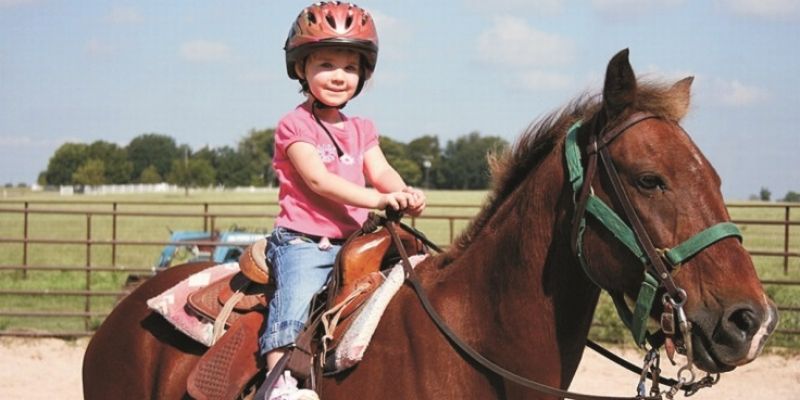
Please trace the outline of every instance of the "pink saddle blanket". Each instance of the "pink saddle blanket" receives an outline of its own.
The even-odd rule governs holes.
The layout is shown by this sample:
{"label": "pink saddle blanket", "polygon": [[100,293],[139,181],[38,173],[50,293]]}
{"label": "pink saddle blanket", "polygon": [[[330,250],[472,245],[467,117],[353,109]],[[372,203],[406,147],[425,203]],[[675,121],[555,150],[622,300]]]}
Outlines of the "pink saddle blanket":
{"label": "pink saddle blanket", "polygon": [[177,329],[191,338],[209,347],[213,344],[213,322],[193,311],[187,305],[187,299],[189,294],[218,280],[239,272],[239,266],[237,262],[231,262],[210,267],[202,271],[195,273],[161,294],[148,300],[147,304],[149,308],[161,315]]}

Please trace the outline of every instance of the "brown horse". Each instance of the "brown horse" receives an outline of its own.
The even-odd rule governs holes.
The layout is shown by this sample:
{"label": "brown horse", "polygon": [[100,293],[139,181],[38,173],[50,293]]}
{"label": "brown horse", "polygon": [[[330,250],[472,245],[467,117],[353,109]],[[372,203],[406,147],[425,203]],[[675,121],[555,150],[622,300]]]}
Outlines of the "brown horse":
{"label": "brown horse", "polygon": [[[576,194],[569,180],[564,149],[566,130],[580,120],[577,136],[582,155],[592,152],[587,139],[593,130],[613,127],[642,111],[654,116],[632,124],[606,145],[631,204],[656,248],[669,249],[711,226],[729,221],[716,172],[678,124],[688,109],[690,78],[671,85],[636,82],[625,49],[610,61],[602,97],[582,97],[531,127],[507,153],[493,161],[494,190],[479,215],[446,253],[430,258],[416,269],[435,309],[458,336],[485,357],[518,375],[556,387],[568,388],[581,358],[601,287],[622,303],[636,300],[644,274],[644,265],[597,219],[588,216],[580,247],[587,263],[584,268],[573,250]],[[362,362],[347,372],[323,379],[319,389],[323,399],[442,399],[520,399],[549,398],[497,376],[454,347],[434,325],[412,290],[405,286],[392,301]],[[755,359],[778,320],[775,307],[765,295],[749,256],[738,239],[727,235],[712,241],[672,270],[672,282],[685,291],[683,308],[690,322],[695,364],[707,372],[725,372]],[[167,270],[144,284],[119,305],[98,330],[88,348],[84,359],[84,394],[87,399],[130,398],[183,398],[187,374],[205,349],[171,328],[164,320],[146,310],[145,300],[203,267],[194,265]],[[596,196],[621,214],[624,206],[615,194],[609,174],[597,173],[587,178]],[[657,320],[664,308],[657,300],[648,315]],[[667,289],[660,287],[656,299]]]}

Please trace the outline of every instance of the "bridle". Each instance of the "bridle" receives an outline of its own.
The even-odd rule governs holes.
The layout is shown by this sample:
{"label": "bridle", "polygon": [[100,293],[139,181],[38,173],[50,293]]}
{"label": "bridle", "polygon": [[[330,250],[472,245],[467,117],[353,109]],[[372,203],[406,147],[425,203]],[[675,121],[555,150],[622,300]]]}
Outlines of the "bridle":
{"label": "bridle", "polygon": [[[587,213],[591,215],[615,236],[644,266],[644,276],[634,311],[630,311],[622,298],[614,295],[614,300],[621,318],[631,331],[637,345],[642,346],[647,336],[646,325],[657,291],[661,286],[665,291],[665,298],[673,305],[682,306],[686,300],[686,293],[673,281],[673,274],[679,265],[702,250],[727,237],[743,238],[736,225],[728,221],[718,223],[698,233],[672,248],[657,249],[632,204],[614,164],[608,147],[610,143],[633,126],[648,119],[662,119],[653,114],[638,112],[633,114],[621,123],[606,129],[591,131],[587,151],[587,166],[585,174],[581,162],[581,154],[577,137],[582,121],[575,122],[568,132],[565,141],[565,155],[569,177],[574,193],[575,206],[572,225],[572,246],[587,276],[594,281],[583,251],[583,236],[586,226]],[[594,193],[592,182],[598,171],[598,157],[613,189],[613,195],[621,205],[629,225],[598,197]]]}
{"label": "bridle", "polygon": [[[671,248],[656,248],[631,202],[610,154],[609,146],[614,140],[634,126],[649,119],[665,120],[651,113],[635,112],[618,124],[605,126],[601,129],[591,129],[588,140],[586,170],[584,174],[578,137],[582,121],[575,122],[569,130],[565,142],[565,157],[575,204],[572,224],[571,241],[572,247],[585,273],[597,286],[602,288],[593,277],[584,253],[583,237],[586,227],[587,212],[616,237],[644,266],[644,277],[632,312],[621,295],[611,295],[620,318],[630,330],[637,345],[644,348],[647,340],[652,347],[645,362],[657,364],[658,351],[655,336],[647,331],[647,322],[658,291],[663,287],[664,293],[662,300],[664,310],[661,316],[660,327],[670,361],[674,352],[675,323],[679,326],[683,341],[681,352],[687,356],[687,364],[678,370],[679,379],[678,384],[672,387],[673,393],[681,388],[692,394],[701,387],[709,386],[719,380],[719,375],[706,377],[695,383],[691,331],[691,323],[686,317],[683,307],[687,299],[687,293],[674,282],[673,275],[682,263],[716,242],[729,237],[737,237],[741,242],[742,236],[736,225],[729,221],[721,222],[707,228]],[[602,166],[612,188],[612,195],[622,207],[627,223],[595,194],[592,183],[599,170],[598,164]],[[651,396],[658,393],[657,388],[651,391]],[[644,392],[640,386],[640,396]]]}
{"label": "bridle", "polygon": [[[619,124],[590,132],[586,174],[581,163],[581,150],[576,140],[582,122],[577,122],[569,129],[565,142],[565,156],[571,184],[575,194],[575,211],[573,217],[572,246],[587,276],[593,280],[583,252],[583,235],[586,225],[586,213],[590,214],[604,226],[644,264],[644,276],[634,310],[630,311],[623,299],[612,296],[621,319],[630,329],[638,346],[643,347],[647,338],[651,337],[646,330],[646,325],[658,288],[666,290],[662,300],[665,306],[661,326],[664,335],[674,335],[676,318],[686,345],[687,365],[678,370],[678,380],[659,378],[658,352],[655,346],[648,351],[644,368],[638,370],[641,374],[636,397],[614,397],[580,394],[538,383],[507,370],[486,358],[460,339],[448,326],[433,307],[419,281],[397,232],[400,227],[414,234],[433,249],[439,249],[417,231],[399,222],[399,216],[389,217],[385,223],[401,256],[407,279],[431,319],[452,344],[477,363],[505,379],[544,394],[580,400],[641,400],[672,399],[677,390],[685,390],[687,396],[716,383],[718,377],[707,376],[695,382],[692,366],[691,326],[683,310],[687,293],[676,285],[672,276],[676,267],[699,252],[720,240],[733,236],[741,239],[741,233],[732,222],[720,222],[698,233],[671,249],[657,249],[638,216],[624,188],[609,151],[608,146],[612,141],[633,126],[648,119],[660,118],[653,114],[636,112]],[[591,184],[598,171],[599,158],[613,188],[613,194],[622,206],[630,226],[594,194]],[[653,384],[648,397],[645,388],[645,379],[652,378]],[[658,381],[670,384],[670,390],[660,392]],[[596,350],[594,343],[590,342],[590,347]],[[681,375],[688,371],[688,376]]]}

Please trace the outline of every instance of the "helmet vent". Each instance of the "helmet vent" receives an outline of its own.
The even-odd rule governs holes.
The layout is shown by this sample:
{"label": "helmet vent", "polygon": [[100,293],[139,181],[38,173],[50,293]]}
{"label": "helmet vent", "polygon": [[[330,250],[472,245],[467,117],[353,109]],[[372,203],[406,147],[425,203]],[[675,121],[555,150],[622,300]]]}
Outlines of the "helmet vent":
{"label": "helmet vent", "polygon": [[305,17],[306,15],[306,19],[309,25],[312,25],[317,23],[316,17],[314,13],[308,12],[308,10],[306,10]]}
{"label": "helmet vent", "polygon": [[329,13],[326,13],[325,18],[329,26],[335,30],[337,30],[337,26],[335,18]]}

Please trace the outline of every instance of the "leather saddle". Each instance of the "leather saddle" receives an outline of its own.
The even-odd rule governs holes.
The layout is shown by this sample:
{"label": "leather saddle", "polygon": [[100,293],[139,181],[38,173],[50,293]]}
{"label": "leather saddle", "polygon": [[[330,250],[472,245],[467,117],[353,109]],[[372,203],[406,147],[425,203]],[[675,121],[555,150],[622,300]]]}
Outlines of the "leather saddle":
{"label": "leather saddle", "polygon": [[[265,366],[260,351],[258,340],[264,325],[268,302],[275,290],[274,284],[270,283],[268,268],[265,258],[267,240],[263,239],[246,249],[239,260],[241,272],[215,282],[189,295],[187,305],[199,314],[218,325],[222,324],[227,330],[201,358],[190,375],[187,387],[190,395],[196,399],[230,399],[239,395]],[[339,317],[341,322],[334,334],[334,346],[339,342],[335,340],[349,325],[349,317],[362,305],[370,293],[382,283],[380,270],[394,264],[400,257],[393,245],[391,235],[384,229],[373,232],[355,235],[348,240],[338,255],[328,293],[327,309],[340,304],[356,290],[360,293],[344,306]],[[409,232],[400,231],[401,242],[409,254],[418,254],[424,252],[424,245]]]}

